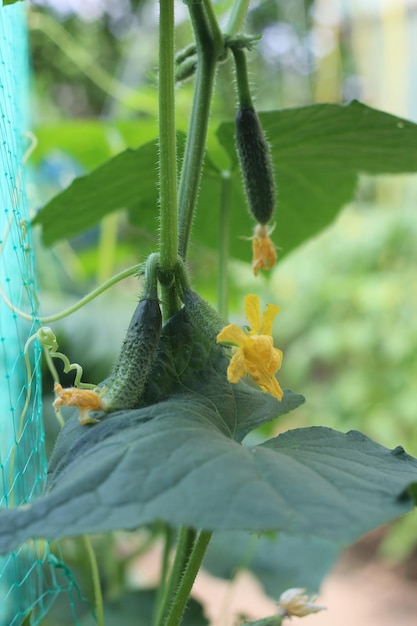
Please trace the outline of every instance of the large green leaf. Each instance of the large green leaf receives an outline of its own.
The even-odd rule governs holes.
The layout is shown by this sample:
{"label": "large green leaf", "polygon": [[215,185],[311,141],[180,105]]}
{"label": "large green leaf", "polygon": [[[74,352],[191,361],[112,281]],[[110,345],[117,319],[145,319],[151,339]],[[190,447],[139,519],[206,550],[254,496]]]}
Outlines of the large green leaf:
{"label": "large green leaf", "polygon": [[[343,545],[348,543],[368,530],[411,509],[411,500],[405,493],[410,484],[417,481],[417,461],[401,450],[389,451],[356,432],[344,434],[325,428],[295,429],[260,445],[245,447],[240,442],[250,428],[273,418],[288,409],[285,405],[241,382],[233,386],[226,381],[227,360],[220,347],[212,343],[209,330],[200,328],[184,310],[171,319],[165,328],[159,354],[145,402],[152,402],[136,409],[104,416],[96,425],[80,426],[76,415],[69,420],[60,435],[50,462],[48,489],[43,496],[19,508],[2,511],[0,515],[0,552],[8,552],[30,537],[53,538],[118,529],[131,529],[160,519],[170,524],[217,530],[280,530],[293,534],[309,535]],[[303,400],[294,396],[293,406]]]}
{"label": "large green leaf", "polygon": [[[354,101],[348,105],[324,104],[264,113],[260,117],[270,143],[278,189],[278,205],[275,219],[277,226],[275,239],[282,248],[280,258],[330,224],[342,206],[353,197],[358,173],[393,173],[417,171],[417,125],[405,120],[376,110]],[[45,206],[38,214],[33,223],[42,224],[45,243],[49,245],[58,239],[67,238],[95,224],[107,213],[122,208],[129,209],[132,220],[147,232],[155,233],[157,205],[157,145],[151,142],[135,150],[129,150],[120,154],[95,170],[89,175],[77,180]],[[248,261],[250,256],[249,243],[241,238],[251,236],[253,221],[247,210],[239,172],[236,167],[236,156],[234,144],[234,123],[222,123],[217,132],[219,141],[228,154],[233,172],[227,183],[218,170],[208,163],[204,170],[193,240],[196,244],[218,248],[219,209],[222,187],[226,183],[231,186],[228,207],[231,233],[230,249],[232,256]],[[216,161],[214,153],[210,160]]]}
{"label": "large green leaf", "polygon": [[294,534],[311,535],[345,545],[369,530],[410,510],[411,502],[404,494],[410,483],[417,480],[417,461],[404,453],[393,453],[356,432],[344,434],[325,428],[317,427],[290,431],[262,445],[246,448],[226,436],[217,426],[218,417],[212,407],[185,398],[165,402],[124,414],[114,414],[96,426],[82,429],[73,417],[67,426],[78,436],[50,477],[49,491],[38,499],[19,508],[2,511],[0,515],[0,552],[9,552],[32,536],[54,539],[69,535],[103,532],[116,529],[132,529],[156,520],[163,520],[171,524],[218,530],[282,530]]}

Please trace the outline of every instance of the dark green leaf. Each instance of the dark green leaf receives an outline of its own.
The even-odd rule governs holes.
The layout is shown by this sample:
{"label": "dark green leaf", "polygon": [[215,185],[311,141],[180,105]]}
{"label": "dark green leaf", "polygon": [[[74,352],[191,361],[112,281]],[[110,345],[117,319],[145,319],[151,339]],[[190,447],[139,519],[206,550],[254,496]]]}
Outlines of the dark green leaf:
{"label": "dark green leaf", "polygon": [[[365,532],[408,511],[412,506],[406,491],[411,483],[417,482],[417,461],[398,448],[393,453],[357,432],[343,434],[324,427],[290,431],[261,445],[246,448],[239,443],[251,422],[268,421],[280,413],[280,402],[243,384],[231,385],[226,381],[226,361],[222,348],[212,343],[193,326],[183,310],[168,323],[163,332],[161,348],[148,393],[150,404],[130,411],[110,413],[95,425],[81,426],[76,415],[69,420],[60,435],[50,463],[48,489],[43,496],[19,508],[2,510],[0,516],[0,552],[9,552],[30,537],[59,538],[65,536],[121,529],[130,529],[159,520],[175,526],[184,524],[197,528],[220,530],[284,531],[293,535],[310,536],[342,545],[347,544]],[[251,417],[258,410],[256,421]]]}
{"label": "dark green leaf", "polygon": [[410,510],[410,499],[399,497],[410,483],[417,481],[417,461],[407,455],[397,456],[357,432],[342,434],[327,428],[313,428],[290,431],[263,445],[247,448],[228,438],[217,428],[218,418],[214,408],[186,397],[164,402],[124,414],[116,413],[92,427],[80,427],[74,417],[64,430],[64,439],[69,428],[76,432],[75,442],[62,457],[50,478],[50,489],[44,496],[20,508],[2,511],[0,517],[0,552],[8,552],[32,536],[54,539],[69,535],[104,532],[115,529],[132,529],[155,520],[163,520],[171,524],[218,530],[283,530],[292,534],[310,535],[345,545],[369,530]]}

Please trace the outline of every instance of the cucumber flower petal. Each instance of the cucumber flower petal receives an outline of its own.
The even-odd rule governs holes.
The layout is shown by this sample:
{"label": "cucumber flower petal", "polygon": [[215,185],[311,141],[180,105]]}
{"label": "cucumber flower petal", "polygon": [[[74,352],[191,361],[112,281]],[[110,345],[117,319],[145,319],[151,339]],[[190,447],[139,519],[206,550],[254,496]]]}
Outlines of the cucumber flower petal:
{"label": "cucumber flower petal", "polygon": [[100,394],[100,391],[77,388],[78,387],[63,388],[57,381],[54,386],[54,391],[56,395],[56,399],[53,403],[54,410],[59,411],[61,406],[73,406],[79,408],[79,421],[81,425],[83,425],[96,422],[97,420],[90,417],[90,411],[106,410],[106,405]]}
{"label": "cucumber flower petal", "polygon": [[281,307],[269,304],[261,317],[259,298],[249,293],[245,298],[245,312],[251,328],[246,332],[235,324],[230,324],[222,329],[217,338],[217,342],[231,344],[237,346],[228,367],[227,374],[229,382],[236,383],[245,375],[249,375],[262,390],[281,400],[284,393],[274,375],[280,369],[283,357],[282,351],[274,347],[272,335],[272,324]]}

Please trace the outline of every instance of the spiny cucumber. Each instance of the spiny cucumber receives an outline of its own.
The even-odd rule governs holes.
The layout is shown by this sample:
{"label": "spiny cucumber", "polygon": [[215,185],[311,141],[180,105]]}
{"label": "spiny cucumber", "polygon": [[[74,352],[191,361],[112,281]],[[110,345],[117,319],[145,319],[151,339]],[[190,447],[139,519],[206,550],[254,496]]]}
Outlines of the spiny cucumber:
{"label": "spiny cucumber", "polygon": [[225,324],[220,315],[210,304],[195,292],[188,288],[183,295],[183,300],[186,311],[194,328],[196,328],[202,337],[206,338],[209,342],[216,343],[216,337]]}
{"label": "spiny cucumber", "polygon": [[142,396],[158,349],[162,326],[162,315],[158,300],[153,298],[143,298],[139,303],[132,318],[122,345],[118,362],[115,367],[106,386],[104,398],[109,411],[136,408]]}
{"label": "spiny cucumber", "polygon": [[266,224],[272,217],[275,206],[275,185],[270,152],[258,115],[253,108],[240,108],[237,113],[235,122],[236,132],[236,143],[243,180],[250,210],[255,219],[262,225]]}

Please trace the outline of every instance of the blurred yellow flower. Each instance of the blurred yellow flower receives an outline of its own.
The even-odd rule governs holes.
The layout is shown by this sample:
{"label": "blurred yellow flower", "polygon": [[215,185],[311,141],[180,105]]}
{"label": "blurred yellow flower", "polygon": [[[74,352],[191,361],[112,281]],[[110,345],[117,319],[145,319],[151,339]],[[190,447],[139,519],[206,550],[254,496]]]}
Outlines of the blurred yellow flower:
{"label": "blurred yellow flower", "polygon": [[259,269],[270,270],[274,265],[277,259],[277,255],[275,246],[269,236],[273,229],[268,229],[265,225],[259,224],[255,228],[254,234],[252,238],[252,247],[253,255],[252,268],[255,276],[257,276]]}
{"label": "blurred yellow flower", "polygon": [[274,319],[280,310],[279,306],[268,304],[261,318],[259,297],[250,294],[245,297],[244,307],[246,316],[251,326],[246,332],[235,324],[226,325],[217,336],[217,342],[231,344],[239,347],[233,355],[227,370],[227,376],[230,383],[237,383],[245,374],[249,375],[262,390],[269,393],[279,400],[283,399],[283,391],[274,375],[281,367],[283,355],[282,351],[274,347],[272,335],[272,326]]}

